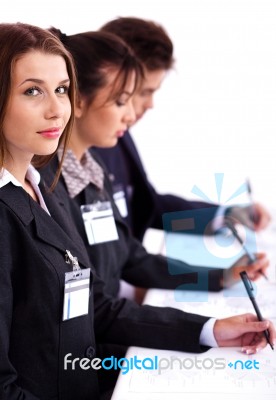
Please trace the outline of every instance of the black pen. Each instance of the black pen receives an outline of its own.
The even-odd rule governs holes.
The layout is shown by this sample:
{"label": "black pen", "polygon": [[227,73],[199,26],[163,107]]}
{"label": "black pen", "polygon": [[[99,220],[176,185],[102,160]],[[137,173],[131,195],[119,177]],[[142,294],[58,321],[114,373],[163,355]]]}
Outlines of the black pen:
{"label": "black pen", "polygon": [[[244,250],[249,259],[250,263],[254,263],[257,259],[253,254],[251,254],[245,245],[242,239],[239,235],[238,232],[232,223],[229,222],[231,221],[226,221],[225,224],[231,231],[235,237],[239,242]],[[269,280],[267,276],[261,271],[257,271],[267,280]]]}
{"label": "black pen", "polygon": [[[254,296],[253,289],[254,291],[252,283],[249,278],[246,272],[247,271],[241,271],[240,274],[242,280],[249,297],[251,301],[259,321],[263,321],[263,317],[262,317],[261,313]],[[274,348],[272,344],[269,339],[269,332],[267,329],[264,331],[264,335],[266,339],[272,350],[274,350]]]}

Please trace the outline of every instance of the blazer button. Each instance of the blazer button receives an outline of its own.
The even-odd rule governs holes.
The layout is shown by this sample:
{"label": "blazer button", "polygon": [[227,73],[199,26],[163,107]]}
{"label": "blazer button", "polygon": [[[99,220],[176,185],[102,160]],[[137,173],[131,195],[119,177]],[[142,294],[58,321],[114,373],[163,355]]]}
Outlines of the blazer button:
{"label": "blazer button", "polygon": [[86,356],[87,357],[91,359],[92,359],[95,354],[95,349],[91,346],[89,346],[86,350],[85,354]]}

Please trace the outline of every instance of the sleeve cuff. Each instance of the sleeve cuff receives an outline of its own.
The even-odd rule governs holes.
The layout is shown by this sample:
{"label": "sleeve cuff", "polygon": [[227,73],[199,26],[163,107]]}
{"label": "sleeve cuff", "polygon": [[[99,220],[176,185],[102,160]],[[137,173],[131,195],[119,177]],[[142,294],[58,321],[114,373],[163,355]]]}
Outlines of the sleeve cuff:
{"label": "sleeve cuff", "polygon": [[214,325],[216,321],[216,319],[214,318],[210,318],[203,326],[200,336],[199,340],[201,345],[207,346],[210,347],[219,347],[214,336]]}

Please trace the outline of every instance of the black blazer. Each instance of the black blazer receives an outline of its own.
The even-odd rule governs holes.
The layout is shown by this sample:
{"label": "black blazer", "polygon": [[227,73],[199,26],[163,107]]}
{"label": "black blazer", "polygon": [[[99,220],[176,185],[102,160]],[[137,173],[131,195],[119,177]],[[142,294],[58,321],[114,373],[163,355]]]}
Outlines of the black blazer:
{"label": "black blazer", "polygon": [[[217,205],[198,201],[189,201],[177,196],[169,194],[159,194],[148,180],[144,167],[134,142],[128,130],[121,139],[119,139],[118,143],[115,147],[107,149],[93,148],[100,156],[107,168],[113,180],[114,186],[121,185],[124,189],[127,201],[129,215],[125,219],[133,234],[138,240],[142,241],[145,231],[149,228],[163,229],[162,215],[165,213],[211,207],[213,217],[217,210]],[[131,185],[133,189],[132,196],[130,196],[126,186]],[[203,233],[199,229],[193,233]]]}
{"label": "black blazer", "polygon": [[[72,352],[72,358],[94,357],[95,342],[110,343],[197,352],[201,352],[207,349],[199,345],[199,336],[203,325],[209,318],[182,312],[174,309],[145,306],[139,306],[133,302],[122,300],[113,300],[104,293],[104,284],[96,276],[90,264],[84,247],[70,220],[70,215],[66,214],[53,195],[47,195],[42,185],[41,189],[51,217],[21,188],[10,183],[0,189],[0,238],[1,242],[0,263],[0,398],[10,400],[22,398],[31,400],[36,399],[78,399],[98,399],[98,385],[96,372],[92,369],[64,369],[64,356]],[[65,263],[65,249],[78,257],[81,268],[90,267],[92,281],[88,315],[62,322],[64,273],[71,270],[71,266]]]}
{"label": "black blazer", "polygon": [[[0,399],[7,399],[69,399],[76,398],[79,391],[84,399],[91,398],[91,393],[98,395],[97,375],[91,368],[90,372],[63,370],[63,357],[68,353],[72,353],[77,357],[83,357],[95,348],[93,302],[93,296],[90,296],[89,315],[62,322],[62,315],[64,280],[64,273],[73,269],[65,261],[65,249],[70,250],[74,256],[78,256],[81,267],[91,266],[85,252],[80,251],[81,243],[77,236],[75,244],[54,219],[60,219],[53,203],[47,202],[52,218],[22,189],[10,183],[0,189],[1,250],[0,255],[0,269],[1,273],[0,292]],[[81,334],[81,340],[77,340],[77,334]]]}

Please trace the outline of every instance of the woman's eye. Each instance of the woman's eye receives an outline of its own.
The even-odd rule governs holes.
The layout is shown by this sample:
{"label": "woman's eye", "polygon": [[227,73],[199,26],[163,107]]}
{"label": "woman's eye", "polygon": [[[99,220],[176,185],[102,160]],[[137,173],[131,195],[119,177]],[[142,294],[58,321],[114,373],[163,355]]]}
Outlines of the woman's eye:
{"label": "woman's eye", "polygon": [[39,88],[35,87],[32,87],[28,89],[24,92],[25,95],[30,96],[36,96],[42,93],[42,92]]}
{"label": "woman's eye", "polygon": [[124,97],[120,97],[122,98],[118,98],[116,101],[116,104],[119,106],[125,106],[128,100],[128,99]]}
{"label": "woman's eye", "polygon": [[69,87],[67,86],[60,86],[56,89],[56,93],[57,92],[60,94],[67,94],[69,90]]}

